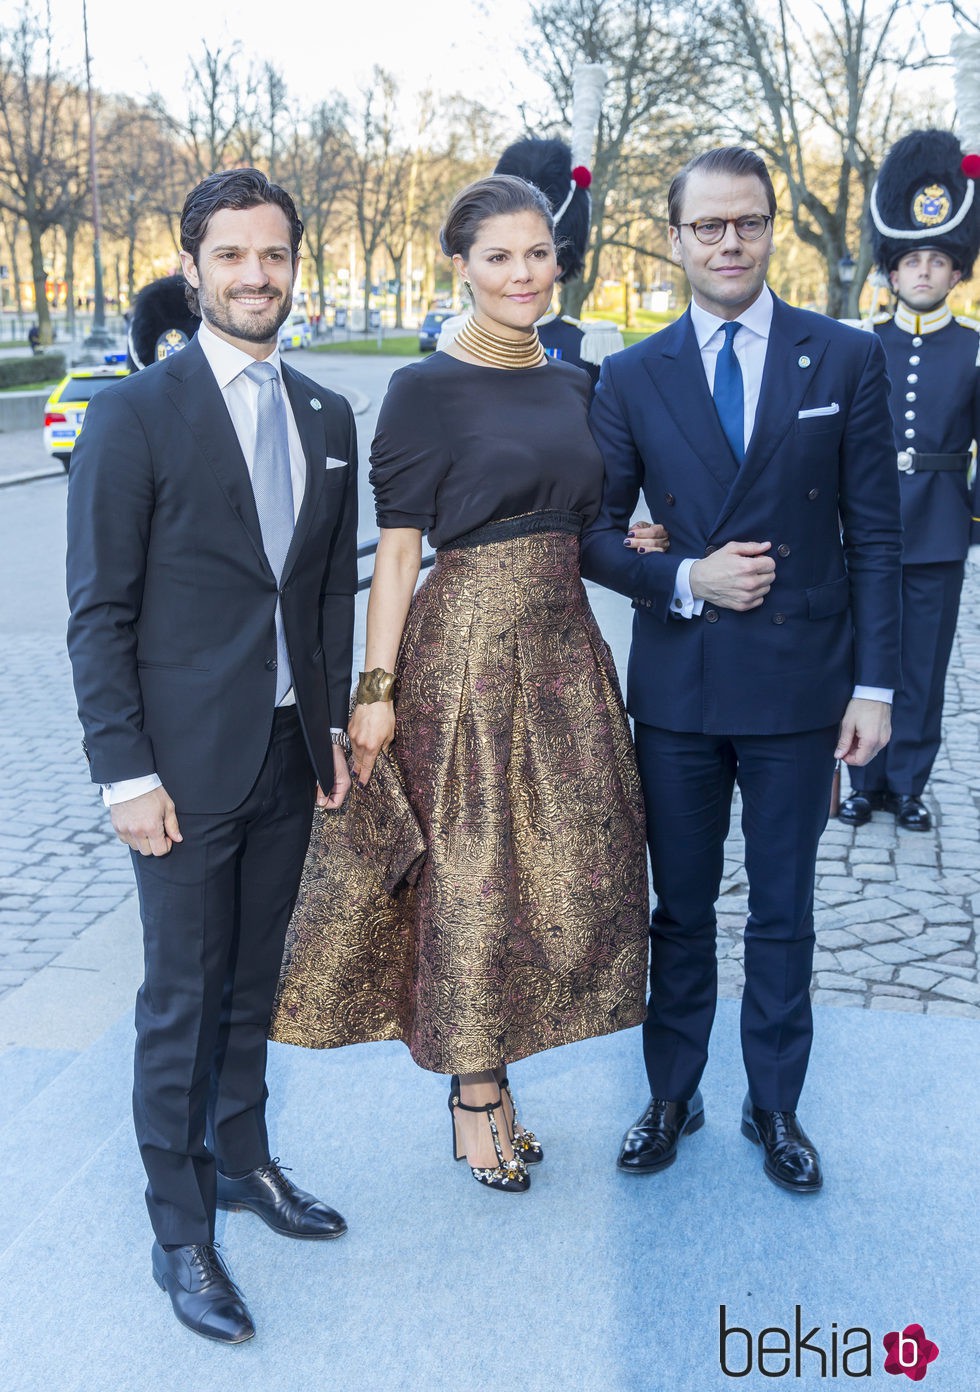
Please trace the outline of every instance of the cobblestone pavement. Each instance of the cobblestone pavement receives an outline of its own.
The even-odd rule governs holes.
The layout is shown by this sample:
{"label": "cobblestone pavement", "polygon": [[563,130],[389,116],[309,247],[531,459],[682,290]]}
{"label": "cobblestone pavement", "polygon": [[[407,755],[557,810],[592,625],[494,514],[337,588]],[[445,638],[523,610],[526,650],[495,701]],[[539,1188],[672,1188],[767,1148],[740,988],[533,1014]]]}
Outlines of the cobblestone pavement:
{"label": "cobblestone pavement", "polygon": [[[57,957],[71,941],[134,893],[128,854],[115,840],[82,758],[64,639],[63,547],[64,481],[54,478],[0,489],[0,634],[4,653],[0,681],[0,997]],[[876,813],[871,824],[855,831],[833,820],[822,838],[816,885],[817,948],[814,965],[814,999],[817,1003],[980,1018],[980,1003],[974,918],[980,907],[980,706],[974,693],[980,674],[980,571],[968,571],[947,687],[945,741],[926,797],[936,823],[931,833],[898,832],[890,814]],[[740,994],[747,892],[736,804],[719,907],[719,983],[722,996]],[[597,610],[615,649],[629,641],[629,608],[597,600]],[[373,424],[373,409],[359,422],[364,446]],[[378,404],[383,382],[361,383]]]}
{"label": "cobblestone pavement", "polygon": [[[870,824],[856,830],[832,820],[823,835],[817,867],[815,913],[817,938],[812,995],[816,1003],[980,1018],[980,1004],[975,917],[980,911],[980,648],[980,571],[968,568],[955,643],[946,686],[943,744],[925,798],[935,825],[930,833],[898,831],[892,814],[876,811]],[[742,838],[734,828],[726,848],[726,871],[719,908],[720,994],[738,997],[744,980],[742,931],[747,907],[747,884],[741,862]],[[848,790],[846,770],[842,776],[842,797]]]}

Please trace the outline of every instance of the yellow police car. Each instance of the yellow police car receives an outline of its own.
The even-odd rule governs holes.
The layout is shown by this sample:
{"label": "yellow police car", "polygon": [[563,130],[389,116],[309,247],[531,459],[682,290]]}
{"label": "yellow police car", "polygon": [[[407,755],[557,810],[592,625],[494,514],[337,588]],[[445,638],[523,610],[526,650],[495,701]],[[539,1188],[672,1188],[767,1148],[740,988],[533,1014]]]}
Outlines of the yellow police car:
{"label": "yellow police car", "polygon": [[73,368],[55,389],[46,402],[44,420],[44,447],[61,462],[66,471],[69,467],[72,450],[82,426],[87,405],[96,392],[128,375],[128,368],[117,361],[102,366]]}

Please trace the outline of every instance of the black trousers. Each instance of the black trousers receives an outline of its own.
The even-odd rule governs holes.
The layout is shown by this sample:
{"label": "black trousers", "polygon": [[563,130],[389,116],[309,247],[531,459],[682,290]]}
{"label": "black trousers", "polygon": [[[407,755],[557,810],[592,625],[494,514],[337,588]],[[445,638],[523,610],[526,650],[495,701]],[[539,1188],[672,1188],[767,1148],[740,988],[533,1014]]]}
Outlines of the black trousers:
{"label": "black trousers", "polygon": [[651,995],[642,1038],[652,1096],[677,1101],[691,1098],[706,1064],[717,995],[716,912],[735,782],[741,791],[749,908],[745,932],[745,983],[741,1011],[741,1051],[754,1104],[768,1110],[795,1110],[804,1081],[813,1034],[809,993],[814,939],[813,918],[814,876],[818,842],[827,820],[838,727],[777,736],[719,736],[670,732],[636,722],[635,741],[644,794],[656,905],[651,922]]}
{"label": "black trousers", "polygon": [[888,791],[901,795],[921,795],[925,789],[941,742],[941,727],[946,675],[956,630],[964,572],[964,561],[902,566],[902,688],[895,692],[892,713],[892,734],[889,743],[866,767],[850,770],[850,786],[857,792]]}
{"label": "black trousers", "polygon": [[222,1171],[243,1172],[270,1159],[265,1123],[267,1033],[284,944],[310,834],[315,782],[294,706],[276,712],[269,748],[253,789],[238,809],[221,815],[177,813],[183,838],[164,858],[133,856],[144,932],[144,980],[137,997],[134,1110],[137,1138],[148,1181],[146,1200],[155,1235],[164,1244],[213,1242],[217,1162]]}

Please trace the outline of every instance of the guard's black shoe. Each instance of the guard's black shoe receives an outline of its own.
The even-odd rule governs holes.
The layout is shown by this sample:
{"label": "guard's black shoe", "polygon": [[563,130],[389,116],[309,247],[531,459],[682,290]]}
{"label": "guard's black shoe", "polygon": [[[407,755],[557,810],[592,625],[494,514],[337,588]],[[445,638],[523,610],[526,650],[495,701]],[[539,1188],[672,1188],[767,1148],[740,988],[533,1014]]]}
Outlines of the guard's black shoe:
{"label": "guard's black shoe", "polygon": [[254,1337],[255,1329],[243,1297],[213,1245],[209,1244],[182,1245],[168,1252],[155,1241],[152,1250],[152,1272],[157,1283],[169,1296],[177,1319],[188,1328],[202,1336],[226,1343],[239,1343]]}
{"label": "guard's black shoe", "polygon": [[873,811],[885,809],[888,795],[883,791],[869,791],[865,792],[853,792],[840,805],[838,812],[838,819],[851,826],[862,826],[870,820]]}
{"label": "guard's black shoe", "polygon": [[217,1207],[231,1211],[248,1210],[262,1218],[273,1231],[287,1236],[308,1239],[328,1239],[338,1237],[347,1231],[347,1225],[341,1215],[311,1194],[299,1189],[283,1174],[277,1157],[240,1178],[232,1178],[217,1171]]}
{"label": "guard's black shoe", "polygon": [[919,796],[899,796],[895,810],[897,826],[907,830],[925,832],[931,830],[932,824],[931,815]]}
{"label": "guard's black shoe", "polygon": [[769,1111],[754,1107],[748,1094],[743,1105],[741,1127],[742,1134],[764,1149],[763,1165],[766,1175],[777,1185],[792,1192],[804,1193],[817,1192],[822,1186],[822,1174],[819,1154],[799,1124],[795,1112],[785,1111]]}
{"label": "guard's black shoe", "polygon": [[702,1096],[699,1089],[689,1101],[676,1102],[652,1098],[641,1117],[625,1134],[617,1162],[618,1169],[636,1174],[657,1172],[670,1166],[675,1160],[680,1136],[698,1131],[704,1125],[704,1109]]}

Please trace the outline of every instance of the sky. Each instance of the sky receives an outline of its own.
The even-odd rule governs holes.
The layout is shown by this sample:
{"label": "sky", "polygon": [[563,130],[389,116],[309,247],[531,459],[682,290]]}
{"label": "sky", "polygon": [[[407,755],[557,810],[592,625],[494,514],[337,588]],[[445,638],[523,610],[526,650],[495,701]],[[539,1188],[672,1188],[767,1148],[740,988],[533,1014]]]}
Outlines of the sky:
{"label": "sky", "polygon": [[[128,10],[116,0],[87,0],[93,84],[101,90],[141,97],[158,90],[173,110],[180,108],[184,78],[191,55],[200,55],[203,42],[229,50],[237,40],[247,56],[270,61],[284,74],[289,94],[307,106],[336,89],[353,96],[366,83],[375,63],[395,73],[403,90],[460,91],[504,111],[529,92],[519,48],[529,33],[528,0],[454,0],[448,5],[429,0],[320,0],[310,5],[286,3],[281,11],[264,0],[238,0],[237,5],[206,0],[163,0],[162,4]],[[82,0],[49,0],[63,65],[83,71]],[[16,0],[0,0],[0,14],[11,19],[18,8]]]}

